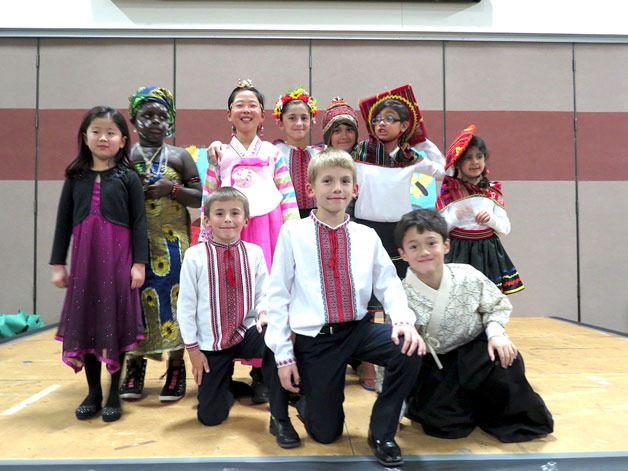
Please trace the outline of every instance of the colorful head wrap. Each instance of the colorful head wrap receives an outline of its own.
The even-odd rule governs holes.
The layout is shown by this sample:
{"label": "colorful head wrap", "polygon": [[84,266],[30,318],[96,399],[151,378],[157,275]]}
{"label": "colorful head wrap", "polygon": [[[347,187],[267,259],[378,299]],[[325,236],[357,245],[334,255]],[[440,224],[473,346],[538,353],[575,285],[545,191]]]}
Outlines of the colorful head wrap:
{"label": "colorful head wrap", "polygon": [[376,136],[372,121],[375,116],[373,114],[375,110],[380,104],[386,100],[397,100],[407,107],[409,112],[409,125],[408,129],[401,138],[405,142],[409,143],[412,146],[418,143],[426,140],[427,136],[426,130],[422,115],[411,85],[406,84],[399,87],[383,92],[371,97],[361,100],[359,104],[362,115],[364,117],[370,136]]}
{"label": "colorful head wrap", "polygon": [[318,115],[318,110],[316,106],[317,100],[308,94],[303,87],[298,87],[290,90],[285,94],[279,97],[274,109],[273,116],[279,121],[281,118],[282,110],[286,104],[292,101],[299,100],[304,102],[309,107],[312,117],[314,118]]}
{"label": "colorful head wrap", "polygon": [[334,127],[339,124],[347,124],[355,130],[357,137],[358,131],[358,121],[356,112],[343,98],[335,97],[326,109],[322,124],[325,144],[330,145],[331,132]]}
{"label": "colorful head wrap", "polygon": [[162,104],[166,107],[168,114],[168,121],[170,128],[170,135],[174,134],[174,129],[176,113],[176,108],[174,99],[172,94],[168,89],[158,87],[151,86],[147,87],[139,87],[134,94],[129,97],[129,113],[131,120],[134,120],[140,107],[144,102],[151,101]]}
{"label": "colorful head wrap", "polygon": [[446,152],[446,159],[445,168],[446,170],[453,166],[455,163],[467,149],[470,141],[474,135],[477,127],[473,124],[471,124],[458,134]]}

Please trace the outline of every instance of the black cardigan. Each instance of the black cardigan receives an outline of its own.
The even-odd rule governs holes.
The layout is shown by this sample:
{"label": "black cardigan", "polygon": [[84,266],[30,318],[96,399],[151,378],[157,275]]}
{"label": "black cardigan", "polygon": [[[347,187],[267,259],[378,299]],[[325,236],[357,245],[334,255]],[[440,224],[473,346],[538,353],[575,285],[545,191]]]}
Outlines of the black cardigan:
{"label": "black cardigan", "polygon": [[83,221],[89,213],[94,183],[99,173],[101,178],[101,189],[100,208],[103,215],[107,220],[115,224],[132,229],[133,259],[134,263],[148,263],[148,247],[147,228],[143,187],[137,174],[131,169],[117,167],[109,170],[99,172],[89,171],[78,177],[66,178],[62,191],[59,204],[52,253],[50,261],[50,265],[65,265],[69,245],[72,234],[73,227]]}

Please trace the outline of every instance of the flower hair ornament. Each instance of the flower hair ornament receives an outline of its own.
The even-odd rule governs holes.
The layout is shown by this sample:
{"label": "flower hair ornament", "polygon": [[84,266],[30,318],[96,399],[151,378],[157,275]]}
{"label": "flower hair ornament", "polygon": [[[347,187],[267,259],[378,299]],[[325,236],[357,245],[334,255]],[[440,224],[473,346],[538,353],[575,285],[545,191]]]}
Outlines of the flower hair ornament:
{"label": "flower hair ornament", "polygon": [[317,100],[307,93],[303,87],[299,87],[290,90],[285,94],[279,97],[278,101],[277,101],[272,115],[279,121],[280,121],[283,109],[287,103],[295,100],[304,102],[309,107],[313,122],[316,123],[314,118],[318,115]]}
{"label": "flower hair ornament", "polygon": [[254,87],[253,82],[251,79],[239,79],[237,83],[237,88],[252,88]]}

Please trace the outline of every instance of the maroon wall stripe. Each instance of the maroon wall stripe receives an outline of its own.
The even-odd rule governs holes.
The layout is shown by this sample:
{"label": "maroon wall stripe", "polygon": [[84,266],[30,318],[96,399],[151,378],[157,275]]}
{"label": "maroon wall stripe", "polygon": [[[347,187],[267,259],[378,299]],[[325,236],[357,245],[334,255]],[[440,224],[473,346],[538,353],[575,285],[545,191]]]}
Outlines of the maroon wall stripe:
{"label": "maroon wall stripe", "polygon": [[[491,173],[490,178],[497,180],[571,180],[575,179],[574,150],[573,113],[568,112],[492,111],[456,111],[447,113],[447,140],[449,145],[458,133],[470,123],[477,125],[477,135],[484,139],[490,154],[488,165]],[[628,178],[628,167],[625,174]]]}
{"label": "maroon wall stripe", "polygon": [[[575,179],[573,115],[568,112],[491,111],[451,111],[446,114],[448,144],[468,123],[475,123],[481,136],[486,140],[491,155],[489,163],[492,178],[500,180],[560,180],[567,181]],[[586,181],[628,181],[628,151],[622,137],[628,126],[628,113],[613,113],[591,112],[578,114],[578,153],[579,179]],[[39,178],[45,180],[62,180],[64,169],[76,154],[76,134],[85,110],[79,109],[40,110],[40,137]],[[3,164],[0,168],[0,180],[29,180],[34,178],[35,134],[34,109],[0,109],[0,126],[8,137],[3,149]],[[176,143],[180,146],[195,145],[203,146],[216,139],[224,141],[230,140],[231,130],[224,110],[183,110],[178,110]],[[439,111],[425,111],[424,116],[430,139],[445,151],[442,141],[443,131],[443,113]],[[267,111],[263,137],[266,141],[283,136],[271,115]],[[320,117],[319,122],[313,126],[312,141],[318,144],[322,139]],[[366,137],[364,123],[360,120],[360,138]]]}
{"label": "maroon wall stripe", "polygon": [[11,109],[5,108],[0,110],[0,129],[3,135],[2,142],[0,173],[0,180],[33,180],[35,176],[35,140],[36,136],[35,125],[35,109]]}
{"label": "maroon wall stripe", "polygon": [[624,138],[628,132],[628,113],[622,112],[588,112],[577,114],[578,124],[577,138],[579,179],[589,181],[621,181],[628,180],[628,147]]}

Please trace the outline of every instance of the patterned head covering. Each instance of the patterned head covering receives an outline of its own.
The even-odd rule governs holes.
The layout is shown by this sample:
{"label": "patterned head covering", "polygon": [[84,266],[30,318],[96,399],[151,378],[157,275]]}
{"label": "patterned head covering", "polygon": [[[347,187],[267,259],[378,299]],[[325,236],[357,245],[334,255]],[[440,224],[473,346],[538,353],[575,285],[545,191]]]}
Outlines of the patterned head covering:
{"label": "patterned head covering", "polygon": [[176,108],[174,99],[172,93],[168,90],[169,89],[151,86],[139,87],[134,94],[129,97],[129,113],[131,120],[134,120],[142,104],[149,101],[156,102],[164,105],[168,112],[168,123],[170,127],[170,135],[174,135],[174,131],[176,112]]}
{"label": "patterned head covering", "polygon": [[358,121],[356,112],[343,98],[335,97],[326,109],[322,124],[325,144],[330,145],[331,132],[334,127],[339,124],[347,124],[355,130],[357,137],[358,131]]}
{"label": "patterned head covering", "polygon": [[318,113],[317,100],[307,93],[303,86],[290,90],[285,94],[279,97],[274,109],[273,116],[279,121],[281,118],[282,110],[287,103],[297,100],[304,102],[309,107],[312,118],[316,117]]}
{"label": "patterned head covering", "polygon": [[427,136],[426,130],[422,115],[411,85],[406,84],[399,87],[383,92],[371,97],[361,100],[359,104],[362,115],[364,117],[370,136],[376,136],[375,131],[372,121],[375,116],[374,112],[379,105],[386,100],[397,100],[409,109],[409,127],[404,133],[400,140],[408,143],[412,146],[418,143],[426,140]]}
{"label": "patterned head covering", "polygon": [[445,168],[446,170],[453,166],[457,160],[461,157],[468,147],[470,141],[474,135],[477,127],[473,124],[471,124],[458,134],[446,152],[446,159]]}

